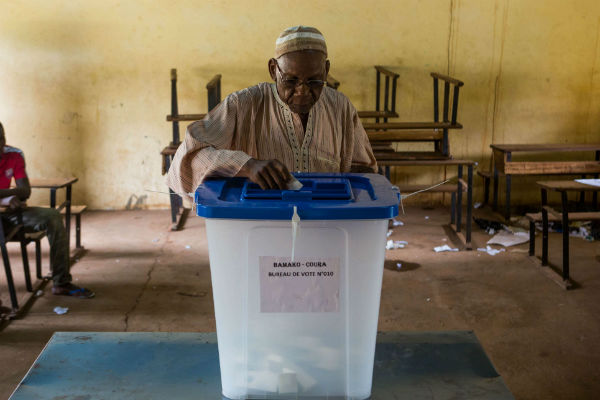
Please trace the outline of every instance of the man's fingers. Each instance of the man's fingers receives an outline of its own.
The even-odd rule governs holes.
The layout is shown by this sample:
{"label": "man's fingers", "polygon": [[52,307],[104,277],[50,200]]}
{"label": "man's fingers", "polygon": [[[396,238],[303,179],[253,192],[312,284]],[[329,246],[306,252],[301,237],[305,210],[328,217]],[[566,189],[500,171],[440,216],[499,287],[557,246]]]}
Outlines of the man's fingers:
{"label": "man's fingers", "polygon": [[288,171],[286,167],[282,163],[278,162],[277,162],[272,165],[273,173],[277,175],[279,179],[281,187],[281,189],[286,189],[288,184],[292,178],[291,174]]}
{"label": "man's fingers", "polygon": [[287,187],[286,180],[282,175],[280,171],[275,166],[271,165],[267,167],[267,170],[270,175],[275,182],[278,189],[286,189]]}
{"label": "man's fingers", "polygon": [[259,185],[262,190],[264,190],[268,189],[267,185],[260,175],[261,174],[257,174],[253,180],[255,183]]}
{"label": "man's fingers", "polygon": [[276,182],[271,176],[269,172],[267,167],[265,167],[258,173],[265,182],[267,187],[267,189],[274,189],[278,187],[277,183]]}

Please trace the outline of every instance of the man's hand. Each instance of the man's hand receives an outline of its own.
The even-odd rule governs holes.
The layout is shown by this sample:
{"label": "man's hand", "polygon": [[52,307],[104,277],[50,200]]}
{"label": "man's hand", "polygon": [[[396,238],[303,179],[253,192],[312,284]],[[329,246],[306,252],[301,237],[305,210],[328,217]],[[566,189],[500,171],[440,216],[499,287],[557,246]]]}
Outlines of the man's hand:
{"label": "man's hand", "polygon": [[12,210],[14,210],[22,208],[24,204],[17,196],[13,195],[14,196],[9,196],[1,199],[0,201],[0,205],[3,206],[7,207]]}
{"label": "man's hand", "polygon": [[251,158],[241,169],[237,176],[245,177],[257,184],[264,190],[269,189],[287,189],[287,184],[292,177],[286,167],[280,162],[276,160],[257,160]]}

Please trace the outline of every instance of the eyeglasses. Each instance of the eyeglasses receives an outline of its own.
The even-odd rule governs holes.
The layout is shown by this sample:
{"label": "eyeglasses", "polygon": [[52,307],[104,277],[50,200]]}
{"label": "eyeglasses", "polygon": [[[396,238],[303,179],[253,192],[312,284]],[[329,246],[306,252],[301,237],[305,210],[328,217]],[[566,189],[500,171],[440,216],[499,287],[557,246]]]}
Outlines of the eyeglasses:
{"label": "eyeglasses", "polygon": [[323,87],[326,83],[326,82],[322,80],[311,80],[303,81],[296,78],[284,79],[283,74],[277,62],[276,64],[277,68],[281,76],[281,81],[284,86],[288,89],[293,89],[305,83],[310,89],[319,89]]}

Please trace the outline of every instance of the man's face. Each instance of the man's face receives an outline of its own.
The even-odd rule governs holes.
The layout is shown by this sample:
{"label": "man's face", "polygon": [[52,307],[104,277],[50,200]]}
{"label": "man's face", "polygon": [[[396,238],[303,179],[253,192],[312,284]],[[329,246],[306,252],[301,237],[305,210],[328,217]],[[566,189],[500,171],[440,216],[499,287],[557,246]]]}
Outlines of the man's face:
{"label": "man's face", "polygon": [[277,59],[271,59],[269,62],[269,69],[272,79],[276,81],[277,90],[280,98],[290,107],[291,111],[300,114],[307,114],[318,99],[322,91],[322,86],[314,85],[315,81],[325,81],[329,68],[329,62],[323,52],[307,50],[305,51],[298,51],[285,54]]}

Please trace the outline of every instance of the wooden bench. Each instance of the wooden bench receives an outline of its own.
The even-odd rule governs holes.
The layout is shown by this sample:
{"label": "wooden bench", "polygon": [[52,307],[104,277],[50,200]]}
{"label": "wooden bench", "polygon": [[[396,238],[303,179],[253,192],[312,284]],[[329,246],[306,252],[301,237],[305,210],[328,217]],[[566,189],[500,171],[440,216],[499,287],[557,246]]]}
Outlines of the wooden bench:
{"label": "wooden bench", "polygon": [[[470,160],[457,160],[453,159],[443,160],[405,160],[383,159],[380,163],[384,166],[452,166],[457,167],[457,183],[446,183],[430,190],[431,192],[444,193],[451,193],[451,220],[449,226],[454,232],[467,250],[472,250],[471,232],[472,218],[472,193],[473,169],[476,163]],[[406,193],[412,193],[426,188],[430,185],[399,185],[401,194]],[[467,193],[465,231],[465,235],[462,234],[462,195],[465,191]],[[463,168],[467,166],[467,181],[463,181]]]}
{"label": "wooden bench", "polygon": [[[486,204],[489,196],[489,182],[493,179],[493,210],[498,212],[499,182],[499,177],[504,175],[506,184],[505,195],[505,208],[503,217],[509,221],[511,213],[510,206],[512,175],[582,175],[591,174],[596,177],[600,172],[600,143],[592,143],[588,144],[491,144],[492,152],[493,169],[489,172],[477,172],[484,178],[485,192],[488,194],[485,199]],[[586,160],[566,161],[562,160],[552,161],[513,161],[512,156],[515,152],[522,153],[535,153],[540,154],[574,152],[595,152],[595,160]],[[595,195],[594,202],[598,201]]]}
{"label": "wooden bench", "polygon": [[[548,266],[548,254],[549,248],[548,239],[549,221],[562,221],[563,251],[562,274],[562,280],[554,280],[566,289],[570,289],[572,285],[569,272],[569,222],[574,221],[595,221],[600,220],[600,211],[588,212],[568,212],[568,192],[591,192],[596,193],[600,191],[600,187],[580,183],[573,180],[569,181],[540,181],[536,183],[541,187],[541,192],[542,204],[541,213],[530,214],[526,215],[530,222],[530,248],[529,252],[530,256],[534,256],[535,249],[534,239],[535,241],[535,222],[539,222],[541,215],[542,229],[542,249],[541,266]],[[558,212],[548,205],[548,191],[560,193],[561,197],[562,212]]]}

